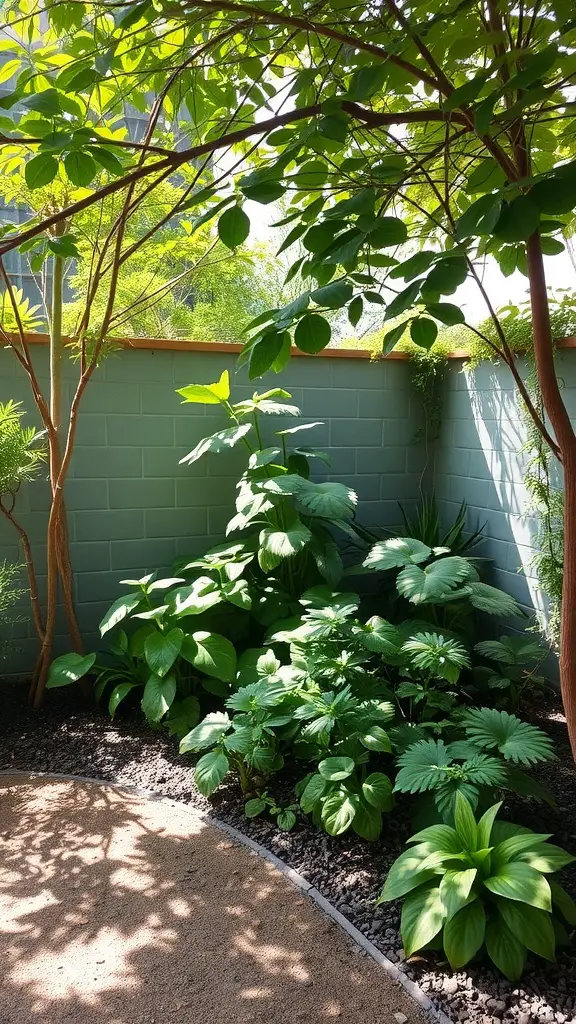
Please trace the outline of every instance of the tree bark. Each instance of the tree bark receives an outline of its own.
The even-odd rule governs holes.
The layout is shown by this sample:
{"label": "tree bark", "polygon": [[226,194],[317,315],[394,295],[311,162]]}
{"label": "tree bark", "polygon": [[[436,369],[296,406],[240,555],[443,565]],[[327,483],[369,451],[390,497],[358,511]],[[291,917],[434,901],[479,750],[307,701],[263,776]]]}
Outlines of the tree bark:
{"label": "tree bark", "polygon": [[534,350],[539,384],[544,405],[561,452],[564,474],[564,561],[559,664],[562,697],[573,756],[576,761],[576,435],[561,395],[555,368],[551,325],[540,236],[537,231],[527,242],[527,254],[533,327]]}

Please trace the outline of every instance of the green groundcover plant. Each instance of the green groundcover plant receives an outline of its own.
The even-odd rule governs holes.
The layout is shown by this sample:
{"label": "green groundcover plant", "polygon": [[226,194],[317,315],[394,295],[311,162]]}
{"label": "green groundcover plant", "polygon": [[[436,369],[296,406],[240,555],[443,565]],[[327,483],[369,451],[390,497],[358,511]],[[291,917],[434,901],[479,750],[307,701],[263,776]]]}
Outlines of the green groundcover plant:
{"label": "green groundcover plant", "polygon": [[405,950],[408,956],[435,943],[441,944],[453,970],[461,969],[484,949],[497,968],[513,982],[520,977],[524,969],[527,953],[532,952],[552,962],[555,958],[556,944],[568,941],[567,927],[576,926],[576,904],[560,885],[549,876],[574,860],[570,854],[548,842],[550,835],[535,833],[515,825],[495,820],[502,804],[497,803],[488,809],[477,822],[466,798],[460,792],[456,798],[454,826],[436,825],[419,832],[409,839],[410,847],[393,864],[379,899],[380,903],[406,897],[402,908],[401,931]]}

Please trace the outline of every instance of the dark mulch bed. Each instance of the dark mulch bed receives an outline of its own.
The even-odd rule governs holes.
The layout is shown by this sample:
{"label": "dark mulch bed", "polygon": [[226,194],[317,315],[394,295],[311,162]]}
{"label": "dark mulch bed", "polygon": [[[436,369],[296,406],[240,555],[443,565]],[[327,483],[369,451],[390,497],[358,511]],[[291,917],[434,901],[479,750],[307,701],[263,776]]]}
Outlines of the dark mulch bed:
{"label": "dark mulch bed", "polygon": [[[176,743],[161,732],[151,732],[140,719],[124,717],[112,722],[102,713],[80,703],[80,698],[68,691],[49,693],[44,710],[35,713],[26,707],[24,689],[3,684],[0,744],[0,769],[71,773],[140,786],[205,809],[210,805],[194,788],[190,764],[177,754]],[[246,821],[237,790],[231,786],[218,792],[212,803],[214,814],[260,842],[305,876],[393,961],[402,961],[401,943],[398,932],[399,908],[391,905],[375,909],[374,903],[390,865],[400,851],[411,826],[404,808],[394,813],[380,842],[372,845],[353,837],[329,838],[300,821],[292,833],[282,833],[266,820]],[[576,1018],[576,947],[571,954],[560,953],[557,964],[529,963],[523,981],[516,985],[505,981],[484,965],[453,975],[441,960],[418,958],[403,967],[452,1019],[480,1024],[551,1022],[574,1022]],[[560,711],[553,697],[533,708],[531,718],[551,732],[559,760],[539,773],[554,792],[559,805],[555,811],[521,802],[507,808],[507,817],[539,831],[553,832],[558,843],[576,852],[576,776]],[[576,870],[568,868],[563,874],[563,883],[576,894]]]}

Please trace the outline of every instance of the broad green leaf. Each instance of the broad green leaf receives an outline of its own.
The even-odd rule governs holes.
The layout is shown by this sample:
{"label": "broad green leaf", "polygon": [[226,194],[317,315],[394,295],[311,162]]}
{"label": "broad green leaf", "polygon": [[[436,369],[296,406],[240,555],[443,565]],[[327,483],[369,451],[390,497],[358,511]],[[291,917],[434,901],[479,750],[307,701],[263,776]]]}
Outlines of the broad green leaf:
{"label": "broad green leaf", "polygon": [[230,682],[235,678],[236,668],[236,652],[232,643],[225,637],[217,633],[200,631],[192,633],[192,638],[196,649],[190,662],[202,672],[225,682]]}
{"label": "broad green leaf", "polygon": [[523,832],[506,839],[495,847],[493,851],[492,860],[494,870],[498,870],[505,864],[522,859],[522,853],[528,853],[539,845],[545,846],[545,841],[550,838],[550,834],[538,834],[530,832],[526,833]]}
{"label": "broad green leaf", "polygon": [[434,870],[421,868],[431,854],[431,844],[423,843],[416,847],[405,850],[392,865],[377,903],[396,900],[430,879],[434,876]]}
{"label": "broad green leaf", "polygon": [[489,847],[494,821],[502,805],[502,800],[488,809],[479,820],[477,827],[478,848],[483,849]]}
{"label": "broad green leaf", "polygon": [[113,603],[99,625],[100,634],[103,636],[127,617],[141,602],[143,598],[141,592],[120,597]]}
{"label": "broad green leaf", "polygon": [[376,841],[379,837],[382,830],[382,813],[372,805],[364,799],[360,799],[352,824],[353,831],[367,841],[372,842]]}
{"label": "broad green leaf", "polygon": [[[198,577],[192,584],[174,589],[167,595],[172,611],[172,616],[176,618],[200,614],[222,601],[222,596],[218,586],[210,577]],[[190,661],[188,637],[183,640],[181,653],[186,660]]]}
{"label": "broad green leaf", "polygon": [[250,220],[248,216],[240,206],[235,206],[226,210],[221,216],[218,222],[218,234],[221,240],[229,249],[233,249],[242,244],[247,238],[250,232]]}
{"label": "broad green leaf", "polygon": [[294,334],[294,343],[298,349],[308,354],[315,354],[326,348],[330,341],[332,332],[330,325],[326,319],[319,314],[311,313],[303,317],[296,327]]}
{"label": "broad green leaf", "polygon": [[297,516],[290,525],[284,530],[274,527],[267,527],[261,531],[259,538],[260,548],[258,554],[259,564],[264,571],[269,571],[275,568],[286,558],[292,557],[301,552],[313,537],[310,531]]}
{"label": "broad green leaf", "polygon": [[384,570],[423,562],[432,556],[432,549],[417,539],[409,538],[393,538],[378,542],[372,547],[363,564],[367,568],[377,570]]}
{"label": "broad green leaf", "polygon": [[340,835],[348,829],[351,825],[359,805],[359,796],[342,789],[328,796],[322,803],[321,819],[326,832],[332,836]]}
{"label": "broad green leaf", "polygon": [[360,735],[360,741],[364,747],[372,751],[391,752],[391,744],[390,739],[386,731],[378,725],[374,724],[365,732]]}
{"label": "broad green leaf", "polygon": [[247,801],[244,806],[244,813],[247,818],[255,818],[264,812],[267,807],[266,801],[261,798],[254,798]]}
{"label": "broad green leaf", "polygon": [[249,369],[249,379],[253,380],[262,376],[276,365],[275,363],[287,346],[289,354],[290,346],[290,337],[287,330],[268,331],[259,339],[254,344],[250,350]]}
{"label": "broad green leaf", "polygon": [[411,339],[417,345],[425,349],[431,348],[437,338],[438,330],[436,323],[431,319],[424,317],[419,317],[412,321],[410,329]]}
{"label": "broad green leaf", "polygon": [[152,673],[145,685],[141,705],[143,711],[147,719],[152,722],[158,722],[168,710],[176,696],[176,678],[172,673],[162,677]]}
{"label": "broad green leaf", "polygon": [[504,207],[493,229],[493,234],[500,239],[507,242],[525,241],[536,230],[540,217],[540,209],[528,195],[521,195],[508,205]]}
{"label": "broad green leaf", "polygon": [[575,858],[560,847],[554,845],[547,842],[537,843],[531,848],[519,854],[519,860],[527,863],[536,870],[546,874],[558,871],[569,864],[574,862]]}
{"label": "broad green leaf", "polygon": [[318,767],[318,771],[322,778],[328,781],[340,781],[350,776],[354,770],[355,766],[354,759],[347,757],[329,757],[319,762]]}
{"label": "broad green leaf", "polygon": [[413,281],[392,300],[387,306],[386,310],[385,321],[398,316],[415,305],[419,294],[422,282],[420,281]]}
{"label": "broad green leaf", "polygon": [[493,893],[508,899],[516,900],[547,911],[551,912],[551,893],[549,884],[542,874],[527,864],[520,862],[512,862],[501,867],[497,873],[484,880],[484,885]]}
{"label": "broad green leaf", "polygon": [[277,816],[276,821],[279,828],[283,831],[290,831],[296,823],[296,815],[291,809],[283,809]]}
{"label": "broad green leaf", "polygon": [[462,309],[451,303],[426,303],[426,310],[431,316],[448,326],[453,326],[465,322],[465,315]]}
{"label": "broad green leaf", "polygon": [[466,905],[461,909],[446,923],[443,936],[444,950],[453,970],[459,970],[467,964],[480,949],[484,941],[486,925],[486,919],[484,910],[480,901],[476,899]]}
{"label": "broad green leaf", "polygon": [[476,822],[471,808],[469,803],[461,793],[457,791],[455,799],[455,809],[454,818],[455,828],[465,848],[472,852],[478,849],[478,838]]}
{"label": "broad green leaf", "polygon": [[87,674],[92,668],[96,660],[97,655],[93,653],[86,655],[75,653],[68,653],[57,658],[51,663],[46,684],[46,689],[56,688],[72,684]]}
{"label": "broad green leaf", "polygon": [[368,650],[372,652],[382,654],[389,657],[397,655],[402,645],[402,639],[397,628],[389,622],[375,614],[364,624],[353,630],[355,638]]}
{"label": "broad green leaf", "polygon": [[209,798],[223,780],[229,769],[229,761],[225,754],[217,749],[207,753],[200,758],[196,765],[194,776],[197,788],[202,795]]}
{"label": "broad green leaf", "polygon": [[145,659],[151,671],[159,676],[165,676],[172,667],[180,652],[184,635],[182,629],[174,628],[165,635],[156,630],[148,635],[145,641],[144,648]]}
{"label": "broad green leaf", "polygon": [[518,941],[503,921],[496,916],[487,921],[485,936],[486,947],[488,954],[498,969],[511,981],[516,981],[521,977],[524,967],[526,955],[526,948],[524,944]]}
{"label": "broad green leaf", "polygon": [[181,389],[177,389],[177,393],[183,396],[185,402],[205,404],[219,404],[229,399],[230,395],[230,390],[229,371],[225,370],[218,381],[212,384],[193,384]]}
{"label": "broad green leaf", "polygon": [[555,957],[555,938],[551,915],[545,911],[513,900],[497,899],[496,903],[498,910],[507,926],[518,941],[532,951],[546,959],[554,961]]}
{"label": "broad green leaf", "polygon": [[122,682],[114,687],[114,688],[110,694],[108,705],[108,710],[111,718],[114,718],[115,712],[118,706],[133,689],[138,685],[130,682]]}
{"label": "broad green leaf", "polygon": [[189,696],[181,700],[175,700],[171,706],[169,711],[163,723],[167,728],[170,735],[175,735],[180,739],[189,733],[190,730],[198,723],[200,716],[200,705],[198,699],[194,696]]}
{"label": "broad green leaf", "polygon": [[82,187],[89,185],[95,176],[97,169],[95,162],[88,153],[77,150],[73,150],[65,156],[64,164],[67,176],[73,184]]}
{"label": "broad green leaf", "polygon": [[26,162],[24,171],[26,183],[31,190],[37,189],[47,185],[54,179],[58,171],[58,162],[53,156],[48,153],[41,153]]}
{"label": "broad green leaf", "polygon": [[572,927],[576,927],[576,904],[570,895],[554,880],[550,880],[550,886],[554,908],[560,911],[560,912],[565,919]]}
{"label": "broad green leaf", "polygon": [[424,887],[408,895],[403,905],[401,917],[401,932],[404,948],[407,956],[412,956],[415,952],[428,944],[438,933],[441,929],[445,918],[444,908],[441,900],[439,887]]}
{"label": "broad green leaf", "polygon": [[463,723],[467,736],[477,747],[490,750],[496,748],[506,759],[516,763],[530,764],[553,758],[552,740],[539,728],[523,722],[514,715],[493,708],[468,709],[463,715]]}
{"label": "broad green leaf", "polygon": [[477,876],[477,868],[469,868],[461,870],[448,870],[444,873],[440,885],[440,895],[444,908],[446,921],[450,921],[469,901],[471,890]]}
{"label": "broad green leaf", "polygon": [[312,300],[319,305],[332,309],[342,308],[352,297],[353,293],[353,288],[349,283],[343,280],[339,280],[314,290],[311,294]]}
{"label": "broad green leaf", "polygon": [[203,721],[182,738],[179,748],[180,754],[205,749],[218,743],[231,727],[231,720],[225,712],[214,712],[207,714]]}
{"label": "broad green leaf", "polygon": [[238,442],[245,438],[252,428],[252,424],[248,423],[244,423],[219,431],[212,435],[201,440],[189,454],[180,460],[180,464],[186,464],[190,465],[202,457],[206,453],[211,452],[217,454],[235,447]]}
{"label": "broad green leaf", "polygon": [[406,241],[408,236],[408,231],[406,226],[403,221],[396,217],[388,217],[384,216],[377,219],[368,236],[368,242],[372,248],[380,249],[385,247],[398,245]]}
{"label": "broad green leaf", "polygon": [[311,813],[317,805],[324,794],[326,790],[327,786],[326,780],[319,774],[313,774],[310,778],[303,791],[300,800],[300,806],[305,813]]}
{"label": "broad green leaf", "polygon": [[383,354],[386,355],[390,353],[401,339],[405,331],[408,321],[405,322],[395,327],[386,333],[383,339],[382,350]]}
{"label": "broad green leaf", "polygon": [[425,843],[431,844],[433,848],[445,850],[452,852],[456,855],[462,853],[463,849],[463,844],[456,830],[447,824],[437,824],[428,827],[411,836],[408,842]]}
{"label": "broad green leaf", "polygon": [[380,772],[374,772],[367,776],[362,785],[362,791],[365,801],[372,807],[380,811],[390,811],[393,805],[393,801],[392,784],[388,776]]}

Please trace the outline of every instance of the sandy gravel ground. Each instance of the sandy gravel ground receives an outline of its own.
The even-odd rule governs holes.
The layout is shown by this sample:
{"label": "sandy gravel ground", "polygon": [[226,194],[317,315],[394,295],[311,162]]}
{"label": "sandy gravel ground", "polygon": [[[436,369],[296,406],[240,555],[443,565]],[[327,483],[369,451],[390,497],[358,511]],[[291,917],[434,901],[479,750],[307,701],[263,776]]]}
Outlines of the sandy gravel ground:
{"label": "sandy gravel ground", "polygon": [[0,781],[0,1024],[230,1024],[338,1021],[344,1024],[398,1024],[394,1014],[404,1014],[411,1024],[424,1024],[420,1010],[396,986],[270,864],[231,841],[194,812],[91,784],[3,777]]}

